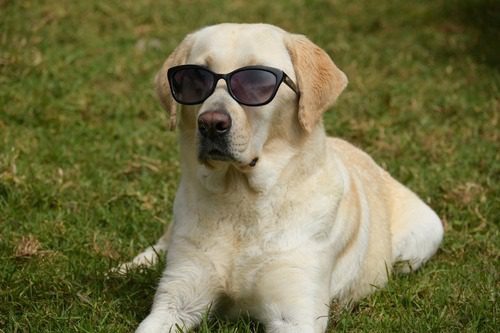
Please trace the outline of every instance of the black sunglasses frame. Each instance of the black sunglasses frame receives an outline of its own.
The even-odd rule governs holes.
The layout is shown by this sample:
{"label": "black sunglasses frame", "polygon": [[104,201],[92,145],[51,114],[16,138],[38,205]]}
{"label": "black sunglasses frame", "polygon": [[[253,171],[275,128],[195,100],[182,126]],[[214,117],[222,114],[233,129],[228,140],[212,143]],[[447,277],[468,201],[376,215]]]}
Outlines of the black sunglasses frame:
{"label": "black sunglasses frame", "polygon": [[[167,74],[170,89],[173,97],[179,104],[188,105],[196,105],[202,103],[212,95],[220,79],[223,79],[226,83],[227,90],[232,98],[240,104],[247,106],[261,106],[270,103],[276,95],[281,83],[285,83],[289,87],[299,96],[299,91],[296,85],[290,77],[285,73],[283,71],[273,67],[263,66],[258,65],[254,66],[246,66],[235,70],[227,74],[221,74],[215,73],[203,66],[190,64],[185,65],[175,66],[168,69]],[[273,91],[269,98],[263,102],[254,104],[245,103],[237,98],[234,94],[229,83],[232,75],[247,70],[260,70],[268,72],[272,74],[276,77],[276,83]],[[172,84],[174,75],[179,71],[188,69],[200,69],[208,72],[212,74],[214,78],[212,86],[208,89],[209,93],[203,98],[198,101],[187,103],[181,101],[177,98]]]}

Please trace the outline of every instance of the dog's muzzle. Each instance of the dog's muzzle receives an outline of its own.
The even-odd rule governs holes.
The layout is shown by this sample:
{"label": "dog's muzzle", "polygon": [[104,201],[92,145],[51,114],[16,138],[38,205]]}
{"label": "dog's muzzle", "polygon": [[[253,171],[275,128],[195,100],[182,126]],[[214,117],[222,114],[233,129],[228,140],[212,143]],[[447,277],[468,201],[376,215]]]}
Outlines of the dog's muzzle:
{"label": "dog's muzzle", "polygon": [[198,116],[198,122],[199,146],[198,158],[202,161],[215,160],[229,161],[234,159],[229,149],[229,133],[231,128],[232,122],[230,115],[224,111],[207,111]]}

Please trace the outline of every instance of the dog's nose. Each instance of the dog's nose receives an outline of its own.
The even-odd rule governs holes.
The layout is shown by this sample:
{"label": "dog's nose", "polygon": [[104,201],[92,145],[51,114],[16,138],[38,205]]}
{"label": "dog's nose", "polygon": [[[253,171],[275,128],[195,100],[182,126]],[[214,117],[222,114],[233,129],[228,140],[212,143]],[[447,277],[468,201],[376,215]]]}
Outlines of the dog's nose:
{"label": "dog's nose", "polygon": [[221,111],[206,111],[199,116],[198,121],[198,128],[200,133],[203,137],[207,137],[212,139],[223,136],[225,134],[230,131],[232,121],[228,113]]}

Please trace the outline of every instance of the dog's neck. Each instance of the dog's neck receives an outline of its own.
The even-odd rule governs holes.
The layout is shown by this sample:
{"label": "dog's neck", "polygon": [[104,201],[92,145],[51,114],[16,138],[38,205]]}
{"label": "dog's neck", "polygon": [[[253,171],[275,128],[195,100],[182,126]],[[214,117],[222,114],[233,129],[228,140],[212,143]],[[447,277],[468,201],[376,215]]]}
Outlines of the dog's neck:
{"label": "dog's neck", "polygon": [[190,169],[184,170],[190,174],[185,176],[197,178],[199,184],[204,190],[214,194],[221,194],[238,191],[246,191],[256,194],[264,195],[272,190],[277,183],[286,184],[292,184],[306,178],[316,171],[318,165],[322,164],[326,157],[326,135],[323,127],[320,123],[311,133],[304,134],[302,138],[292,145],[286,140],[275,138],[268,141],[265,145],[258,162],[254,167],[247,167],[243,170],[227,162],[218,162],[211,165],[202,164],[198,162],[194,164],[187,163],[183,165],[197,165],[196,170]]}

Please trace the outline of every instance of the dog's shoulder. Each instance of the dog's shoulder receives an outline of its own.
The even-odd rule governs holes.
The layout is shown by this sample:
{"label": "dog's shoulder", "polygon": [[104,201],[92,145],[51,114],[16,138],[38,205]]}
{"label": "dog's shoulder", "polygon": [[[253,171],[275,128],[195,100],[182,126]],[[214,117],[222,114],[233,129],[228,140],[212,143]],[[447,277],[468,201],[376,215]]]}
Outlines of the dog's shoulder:
{"label": "dog's shoulder", "polygon": [[363,170],[367,171],[371,170],[386,173],[375,161],[369,154],[364,151],[353,144],[339,138],[329,137],[327,140],[328,147],[331,152],[336,155],[336,157],[342,160],[345,165],[349,168],[355,167],[354,168]]}

